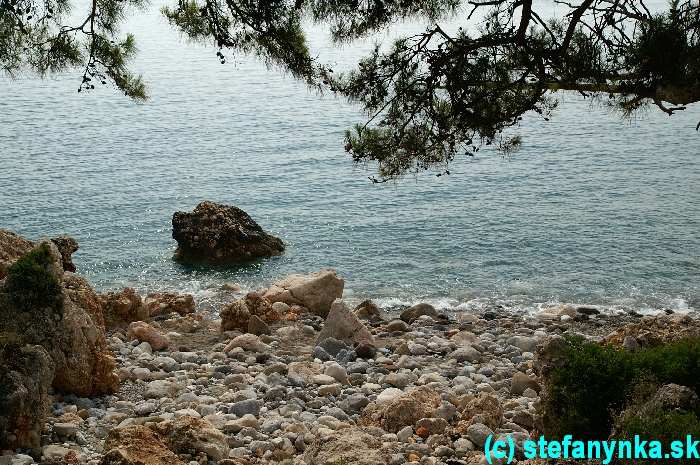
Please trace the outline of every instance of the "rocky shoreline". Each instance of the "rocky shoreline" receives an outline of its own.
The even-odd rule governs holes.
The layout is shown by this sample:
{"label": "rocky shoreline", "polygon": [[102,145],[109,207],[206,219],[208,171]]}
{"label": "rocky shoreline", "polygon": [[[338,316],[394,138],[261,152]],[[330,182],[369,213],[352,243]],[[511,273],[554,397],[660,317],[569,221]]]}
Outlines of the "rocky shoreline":
{"label": "rocky shoreline", "polygon": [[[30,340],[23,340],[13,354],[4,368],[14,383],[0,386],[0,402],[14,407],[0,413],[3,447],[0,465],[29,465],[33,463],[107,465],[239,465],[262,464],[317,465],[484,464],[483,445],[487,435],[511,434],[518,443],[541,432],[542,363],[548,359],[551,342],[569,333],[633,350],[653,338],[673,338],[683,331],[700,335],[697,320],[686,315],[605,315],[589,307],[560,306],[534,314],[507,313],[499,310],[445,315],[426,303],[404,309],[396,319],[367,300],[351,311],[342,300],[344,281],[331,270],[289,277],[260,290],[244,294],[235,286],[229,286],[230,303],[214,312],[199,308],[192,296],[174,293],[140,296],[131,289],[99,295],[84,280],[62,265],[64,257],[55,244],[27,242],[17,257],[3,256],[4,264],[20,259],[29,249],[48,248],[50,271],[60,285],[61,309],[52,314],[36,303],[29,318],[57,314],[56,321],[47,320]],[[0,305],[6,319],[21,312],[8,296]],[[5,335],[14,330],[26,338],[26,326],[3,321],[0,328]],[[10,275],[0,282],[0,297],[15,295]]]}

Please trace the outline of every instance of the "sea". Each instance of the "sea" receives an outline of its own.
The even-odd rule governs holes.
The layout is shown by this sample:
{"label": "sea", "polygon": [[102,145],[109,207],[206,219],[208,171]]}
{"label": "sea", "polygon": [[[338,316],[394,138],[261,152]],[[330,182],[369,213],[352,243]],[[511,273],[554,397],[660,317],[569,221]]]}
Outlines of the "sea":
{"label": "sea", "polygon": [[[346,281],[345,297],[353,302],[370,298],[387,307],[429,301],[441,309],[477,312],[492,309],[531,311],[558,304],[595,305],[612,312],[700,311],[700,132],[700,105],[670,117],[652,107],[626,119],[604,103],[569,93],[558,95],[559,107],[549,122],[531,114],[509,133],[522,135],[522,150],[508,156],[486,149],[453,162],[446,177],[433,170],[379,185],[371,182],[377,166],[354,164],[344,149],[344,131],[366,119],[360,108],[332,94],[317,91],[253,57],[227,52],[226,64],[221,64],[212,45],[192,43],[166,23],[157,1],[128,17],[123,30],[135,33],[139,50],[134,66],[147,82],[150,100],[136,104],[108,85],[87,93],[76,93],[82,73],[77,69],[42,79],[23,73],[16,78],[0,75],[0,226],[32,239],[69,233],[81,244],[73,262],[100,292],[131,286],[144,293],[164,290],[193,293],[198,301],[215,307],[233,296],[220,289],[224,283],[238,283],[245,289],[258,289],[285,275],[334,268]],[[186,267],[173,261],[172,213],[192,209],[204,199],[238,206],[288,245],[285,255],[237,267]],[[327,27],[309,26],[309,43],[314,54],[339,69],[349,69],[378,42],[384,43],[425,25],[400,23],[369,39],[339,47],[330,42]]]}

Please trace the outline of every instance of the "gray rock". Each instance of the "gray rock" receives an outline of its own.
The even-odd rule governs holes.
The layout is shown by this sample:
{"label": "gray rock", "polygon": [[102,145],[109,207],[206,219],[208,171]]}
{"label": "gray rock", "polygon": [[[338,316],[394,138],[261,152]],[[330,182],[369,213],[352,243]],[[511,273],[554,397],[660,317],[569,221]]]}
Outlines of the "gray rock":
{"label": "gray rock", "polygon": [[334,357],[342,350],[348,350],[351,348],[344,342],[339,340],[332,337],[328,337],[323,340],[319,340],[318,346],[331,356]]}
{"label": "gray rock", "polygon": [[479,351],[473,347],[469,346],[461,347],[454,351],[450,356],[451,358],[455,359],[458,363],[462,363],[466,362],[475,363],[479,362],[481,358],[481,355]]}
{"label": "gray rock", "polygon": [[493,434],[493,431],[487,426],[483,424],[479,423],[471,424],[467,429],[467,433],[466,435],[469,440],[478,447],[483,447],[488,436]]}
{"label": "gray rock", "polygon": [[249,399],[234,403],[229,409],[229,413],[233,414],[239,417],[243,417],[245,415],[252,415],[256,417],[259,416],[261,406],[261,402],[257,400],[253,399]]}

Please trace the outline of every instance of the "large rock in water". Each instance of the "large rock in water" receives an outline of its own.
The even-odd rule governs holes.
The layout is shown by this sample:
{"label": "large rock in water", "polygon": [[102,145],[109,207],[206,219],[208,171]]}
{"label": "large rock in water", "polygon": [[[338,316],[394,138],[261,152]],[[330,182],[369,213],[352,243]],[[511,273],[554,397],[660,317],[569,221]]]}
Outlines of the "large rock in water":
{"label": "large rock in water", "polygon": [[114,371],[115,361],[106,344],[101,302],[86,280],[63,270],[61,254],[53,242],[44,241],[19,260],[9,269],[8,276],[0,288],[0,332],[14,335],[21,344],[34,344],[43,346],[51,356],[55,366],[53,388],[81,396],[92,396],[114,392],[118,385],[118,377]]}
{"label": "large rock in water", "polygon": [[181,262],[197,263],[226,264],[244,263],[258,258],[279,255],[284,251],[284,244],[280,239],[268,234],[244,211],[236,207],[206,201],[201,203],[191,212],[175,212],[172,219],[173,237],[179,244],[174,257]]}
{"label": "large rock in water", "polygon": [[[5,278],[9,267],[16,261],[35,247],[36,243],[26,239],[9,230],[0,229],[0,280]],[[50,240],[57,246],[61,255],[63,268],[67,271],[74,271],[76,270],[71,258],[72,253],[78,250],[78,244],[73,238],[64,235]]]}
{"label": "large rock in water", "polygon": [[335,270],[326,269],[307,275],[291,275],[275,283],[264,292],[264,297],[272,303],[283,302],[289,305],[300,305],[307,308],[313,313],[326,318],[334,301],[342,297],[344,286],[344,280],[338,276]]}
{"label": "large rock in water", "polygon": [[[33,345],[19,346],[8,343],[0,353],[0,449],[35,448],[40,446],[40,437],[50,406],[48,391],[54,377],[54,364],[49,355],[43,347]],[[0,340],[0,344],[5,345],[7,341]]]}

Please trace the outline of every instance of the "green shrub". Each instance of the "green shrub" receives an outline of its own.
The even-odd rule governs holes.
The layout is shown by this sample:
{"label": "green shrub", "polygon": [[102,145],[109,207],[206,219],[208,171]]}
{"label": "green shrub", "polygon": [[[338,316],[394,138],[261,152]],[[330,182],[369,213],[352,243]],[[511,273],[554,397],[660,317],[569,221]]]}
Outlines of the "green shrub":
{"label": "green shrub", "polygon": [[[700,437],[700,420],[695,412],[687,412],[667,411],[659,409],[626,418],[618,427],[614,438],[633,440],[635,436],[639,436],[642,440],[649,440],[659,441],[663,446],[663,451],[670,451],[672,441],[685,441],[686,436],[690,435],[695,438]],[[672,461],[681,465],[698,463],[697,459],[687,458]],[[647,463],[642,460],[629,460],[620,463]]]}
{"label": "green shrub", "polygon": [[9,269],[6,283],[11,301],[19,308],[25,311],[39,306],[46,307],[58,308],[61,301],[61,286],[58,280],[50,271],[53,261],[48,245],[44,244],[19,258]]}
{"label": "green shrub", "polygon": [[560,438],[567,434],[583,439],[605,439],[610,435],[614,414],[623,410],[638,384],[651,382],[653,386],[670,383],[674,383],[692,388],[697,392],[700,387],[700,337],[633,352],[624,351],[572,337],[568,339],[562,363],[555,367],[544,381],[546,388],[541,407],[545,432],[549,437]]}

